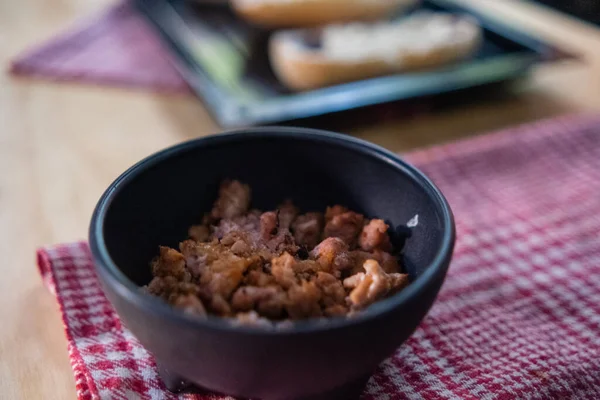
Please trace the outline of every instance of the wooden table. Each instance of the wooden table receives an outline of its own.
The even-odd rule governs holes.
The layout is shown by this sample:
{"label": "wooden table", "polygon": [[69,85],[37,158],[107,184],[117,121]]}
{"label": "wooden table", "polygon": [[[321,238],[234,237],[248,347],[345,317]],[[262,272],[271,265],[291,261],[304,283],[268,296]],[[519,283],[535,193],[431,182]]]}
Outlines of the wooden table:
{"label": "wooden table", "polygon": [[[16,79],[0,74],[0,253],[3,261],[0,266],[0,397],[7,399],[69,399],[75,397],[74,383],[66,352],[66,344],[56,304],[43,287],[35,268],[34,250],[39,245],[84,239],[93,206],[104,189],[121,172],[137,160],[165,146],[218,131],[217,127],[197,100],[187,95],[160,95],[144,92]],[[542,67],[516,89],[514,95],[404,121],[400,120],[357,130],[351,133],[397,151],[426,146],[544,117],[573,112],[591,112],[600,110],[600,30],[533,5],[517,1],[487,0],[456,0],[465,3],[470,3],[507,21],[535,32],[585,57],[585,62]],[[22,0],[0,2],[0,59],[5,67],[10,58],[23,49],[67,27],[78,17],[91,14],[107,5],[106,0]]]}

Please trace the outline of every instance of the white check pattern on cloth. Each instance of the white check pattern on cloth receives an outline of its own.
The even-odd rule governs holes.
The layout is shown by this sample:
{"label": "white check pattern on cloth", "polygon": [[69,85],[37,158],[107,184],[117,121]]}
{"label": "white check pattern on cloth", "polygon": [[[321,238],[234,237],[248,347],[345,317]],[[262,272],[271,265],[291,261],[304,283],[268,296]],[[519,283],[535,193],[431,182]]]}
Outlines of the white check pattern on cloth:
{"label": "white check pattern on cloth", "polygon": [[[600,399],[600,118],[573,116],[538,123],[410,154],[406,157],[431,177],[446,195],[454,211],[457,224],[457,244],[454,259],[437,301],[414,335],[378,368],[362,396],[366,400],[428,399]],[[41,249],[38,253],[38,263],[44,280],[57,296],[65,327],[78,396],[84,399],[225,399],[215,395],[174,395],[166,391],[157,374],[154,359],[123,326],[102,293],[94,273],[88,247],[84,242]]]}

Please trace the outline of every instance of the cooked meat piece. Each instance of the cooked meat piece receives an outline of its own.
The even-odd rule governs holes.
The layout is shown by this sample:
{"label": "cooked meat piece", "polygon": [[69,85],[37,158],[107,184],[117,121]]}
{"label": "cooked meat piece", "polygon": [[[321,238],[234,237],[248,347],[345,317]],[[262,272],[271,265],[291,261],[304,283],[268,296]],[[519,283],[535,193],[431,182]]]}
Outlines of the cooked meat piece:
{"label": "cooked meat piece", "polygon": [[243,231],[233,231],[228,233],[219,240],[219,243],[233,253],[239,256],[252,255],[258,251],[261,241],[258,239],[251,233]]}
{"label": "cooked meat piece", "polygon": [[161,278],[163,283],[162,287],[163,291],[159,295],[172,305],[171,301],[175,299],[179,295],[178,290],[179,292],[179,281],[175,277],[171,276],[168,276]]}
{"label": "cooked meat piece", "polygon": [[307,279],[311,278],[320,271],[324,271],[322,265],[318,262],[314,260],[305,260],[295,259],[295,263],[293,265],[293,269],[296,274],[299,278]]}
{"label": "cooked meat piece", "polygon": [[400,273],[388,273],[388,278],[389,276],[391,286],[389,294],[393,294],[398,292],[406,287],[410,282],[408,274]]}
{"label": "cooked meat piece", "polygon": [[288,301],[286,307],[289,316],[293,319],[298,319],[312,317],[317,317],[323,315],[319,304],[321,297],[321,292],[317,285],[313,282],[304,281],[299,285],[293,285],[288,291]]}
{"label": "cooked meat piece", "polygon": [[276,278],[277,282],[285,288],[289,288],[293,285],[297,284],[300,278],[307,279],[312,277],[324,268],[317,261],[311,260],[303,260],[295,258],[289,253],[285,252],[282,256],[272,259],[271,266],[271,274]]}
{"label": "cooked meat piece", "polygon": [[216,294],[211,297],[209,305],[212,311],[218,315],[223,316],[228,316],[232,314],[231,308],[229,304],[225,298],[219,294]]}
{"label": "cooked meat piece", "polygon": [[219,258],[224,250],[218,243],[202,243],[191,240],[187,240],[179,244],[180,249],[185,259],[185,264],[193,277],[199,278],[205,270],[207,266]]}
{"label": "cooked meat piece", "polygon": [[220,186],[218,199],[216,201],[211,212],[211,217],[215,219],[229,219],[241,216],[249,210],[251,195],[250,187],[235,180],[231,181],[228,180],[223,182]]}
{"label": "cooked meat piece", "polygon": [[287,293],[280,289],[276,294],[268,298],[261,301],[257,303],[257,309],[260,314],[265,316],[269,318],[277,319],[282,317],[286,305],[288,300],[286,299],[288,298]]}
{"label": "cooked meat piece", "polygon": [[168,293],[172,290],[167,285],[164,278],[156,276],[151,281],[145,288],[148,293],[157,296],[165,298],[164,294]]}
{"label": "cooked meat piece", "polygon": [[292,229],[296,243],[309,249],[314,248],[318,243],[323,230],[323,216],[321,213],[311,212],[298,216],[292,225]]}
{"label": "cooked meat piece", "polygon": [[345,306],[340,304],[334,304],[324,309],[323,312],[324,315],[330,317],[334,317],[343,316],[347,314],[349,309]]}
{"label": "cooked meat piece", "polygon": [[250,286],[246,286],[238,289],[234,294],[231,301],[232,307],[238,311],[248,311],[256,308],[260,314],[272,318],[280,318],[287,302],[287,294],[278,286],[256,287]]}
{"label": "cooked meat piece", "polygon": [[226,234],[222,237],[220,238],[219,242],[221,245],[228,246],[232,246],[236,241],[241,240],[246,240],[246,237],[245,232],[237,231],[231,231]]}
{"label": "cooked meat piece", "polygon": [[287,252],[294,255],[298,252],[298,247],[295,243],[293,238],[288,230],[284,230],[280,229],[276,236],[270,239],[266,244],[267,249],[274,253],[273,256],[278,255]]}
{"label": "cooked meat piece", "polygon": [[262,271],[254,270],[250,270],[247,274],[244,280],[244,283],[249,286],[255,286],[262,287],[271,285],[276,284],[276,280],[273,276]]}
{"label": "cooked meat piece", "polygon": [[185,256],[176,250],[163,246],[159,246],[159,255],[152,263],[152,275],[161,277],[170,276],[178,280],[184,280],[190,275],[188,270],[186,268]]}
{"label": "cooked meat piece", "polygon": [[231,247],[231,251],[238,256],[249,255],[252,249],[244,240],[240,239],[239,238]]}
{"label": "cooked meat piece", "polygon": [[351,276],[364,272],[363,266],[366,261],[370,259],[375,259],[372,253],[367,252],[360,250],[350,251],[350,254],[353,260],[353,264],[352,268],[349,272],[349,276]]}
{"label": "cooked meat piece", "polygon": [[298,284],[298,280],[294,271],[294,265],[296,261],[293,256],[286,252],[279,257],[271,259],[271,272],[273,276],[279,285],[286,289],[287,289]]}
{"label": "cooked meat piece", "polygon": [[184,312],[200,316],[207,316],[206,310],[198,297],[194,295],[182,295],[177,298],[174,303],[174,307],[182,308]]}
{"label": "cooked meat piece", "polygon": [[229,255],[225,254],[220,258],[211,263],[202,275],[200,283],[209,289],[211,293],[220,295],[227,299],[242,281],[245,271],[254,263],[260,262],[257,257],[249,258],[241,258],[229,253]]}
{"label": "cooked meat piece", "polygon": [[278,213],[279,225],[280,229],[289,229],[299,212],[298,208],[288,199],[278,207]]}
{"label": "cooked meat piece", "polygon": [[339,205],[333,205],[335,206],[328,207],[326,208],[325,215],[325,222],[327,222],[331,221],[333,217],[338,216],[345,213],[349,211],[346,207]]}
{"label": "cooked meat piece", "polygon": [[335,209],[333,208],[328,208],[326,214],[326,223],[324,229],[324,237],[337,237],[343,240],[350,248],[354,248],[356,246],[358,237],[363,227],[364,221],[363,215],[350,211],[339,213],[343,208]]}
{"label": "cooked meat piece", "polygon": [[330,307],[336,305],[343,305],[345,301],[346,293],[341,281],[331,274],[324,272],[318,272],[316,276],[315,282],[322,292],[322,300],[321,302],[324,307]]}
{"label": "cooked meat piece", "polygon": [[324,271],[334,273],[353,267],[353,260],[348,251],[348,246],[342,239],[335,237],[331,237],[324,240],[311,251],[310,256],[315,259],[322,267]]}
{"label": "cooked meat piece", "polygon": [[348,297],[352,307],[358,309],[363,308],[384,297],[390,292],[394,292],[402,288],[408,284],[408,276],[404,274],[400,274],[396,273],[388,274],[383,270],[377,261],[373,260],[367,260],[364,264],[365,273],[360,273],[352,276],[344,280],[344,287],[352,289]]}
{"label": "cooked meat piece", "polygon": [[[375,300],[375,294],[379,294],[383,295],[384,287],[374,285],[373,277],[364,273],[360,273],[347,278],[344,282],[344,287],[354,287],[349,296],[349,300],[353,307],[358,308],[368,305],[370,302]],[[381,290],[381,294],[374,291],[370,290],[372,284],[375,289]],[[385,293],[387,293],[386,289]]]}
{"label": "cooked meat piece", "polygon": [[249,286],[245,286],[237,289],[232,297],[231,304],[234,310],[239,311],[247,311],[252,309],[260,302],[268,299],[274,296],[282,290],[275,286],[259,287]]}
{"label": "cooked meat piece", "polygon": [[278,217],[276,212],[271,211],[263,213],[260,217],[260,235],[261,239],[267,241],[273,237],[277,233],[278,223]]}
{"label": "cooked meat piece", "polygon": [[373,259],[379,262],[382,267],[386,273],[396,273],[400,272],[400,268],[399,263],[397,258],[391,254],[385,251],[375,250],[373,253]]}
{"label": "cooked meat piece", "polygon": [[241,231],[233,231],[228,233],[219,240],[221,245],[229,247],[232,253],[239,256],[250,256],[257,247],[258,243],[256,239],[256,236],[249,232]]}
{"label": "cooked meat piece", "polygon": [[177,283],[176,291],[180,293],[181,295],[185,295],[189,294],[198,295],[199,293],[199,286],[196,284],[198,283],[181,281]]}
{"label": "cooked meat piece", "polygon": [[391,251],[391,244],[389,236],[387,232],[389,227],[382,219],[372,219],[363,228],[359,238],[359,242],[360,248],[367,252],[372,251],[375,249],[379,249],[385,251]]}
{"label": "cooked meat piece", "polygon": [[239,313],[236,315],[236,319],[231,322],[235,325],[239,325],[252,326],[271,328],[274,325],[267,319],[262,317],[255,311],[251,311],[244,313]]}
{"label": "cooked meat piece", "polygon": [[363,265],[365,261],[370,259],[377,260],[386,273],[394,273],[400,271],[399,263],[397,258],[391,254],[380,250],[375,250],[371,253],[359,250],[350,252],[354,264],[350,272],[350,276],[364,271]]}
{"label": "cooked meat piece", "polygon": [[251,213],[231,219],[224,219],[220,220],[218,225],[215,226],[212,236],[214,238],[220,239],[232,232],[244,232],[250,235],[253,242],[259,240],[260,236],[260,217],[261,213],[256,211],[251,211]]}
{"label": "cooked meat piece", "polygon": [[193,239],[199,242],[203,242],[208,240],[210,236],[210,230],[208,226],[204,225],[194,225],[189,228],[188,232],[188,236]]}
{"label": "cooked meat piece", "polygon": [[[353,289],[358,286],[361,281],[363,280],[364,276],[364,272],[360,272],[355,274],[354,274],[347,278],[343,280],[343,286],[347,289]],[[364,271],[364,267],[363,270]]]}
{"label": "cooked meat piece", "polygon": [[147,292],[156,296],[158,296],[166,300],[171,304],[174,304],[175,300],[181,296],[194,295],[198,294],[199,287],[195,283],[184,281],[178,281],[174,276],[168,276],[164,277],[154,277],[146,288]]}

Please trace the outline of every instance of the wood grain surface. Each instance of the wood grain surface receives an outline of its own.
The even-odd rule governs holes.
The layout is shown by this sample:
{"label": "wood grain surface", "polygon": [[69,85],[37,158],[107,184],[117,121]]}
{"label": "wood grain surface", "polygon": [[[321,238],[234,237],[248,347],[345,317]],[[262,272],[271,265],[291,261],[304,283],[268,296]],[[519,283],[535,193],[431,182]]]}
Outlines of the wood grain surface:
{"label": "wood grain surface", "polygon": [[[218,128],[198,101],[189,95],[159,95],[146,92],[75,84],[54,83],[9,76],[3,73],[0,77],[0,255],[0,399],[75,399],[74,383],[68,360],[64,335],[56,304],[50,294],[43,288],[35,267],[35,248],[40,245],[84,239],[92,209],[101,193],[116,176],[137,160],[161,148],[192,138],[217,132]],[[600,108],[600,30],[581,22],[525,2],[504,0],[455,0],[470,4],[510,23],[536,33],[584,57],[583,62],[543,66],[535,71],[530,78],[513,86],[509,94],[478,100],[469,104],[445,108],[433,114],[354,127],[349,133],[382,145],[394,151],[406,151],[550,116],[573,112],[597,112]],[[26,48],[66,28],[77,18],[90,15],[108,5],[106,0],[8,0],[0,2],[0,60],[5,70],[10,59]]]}

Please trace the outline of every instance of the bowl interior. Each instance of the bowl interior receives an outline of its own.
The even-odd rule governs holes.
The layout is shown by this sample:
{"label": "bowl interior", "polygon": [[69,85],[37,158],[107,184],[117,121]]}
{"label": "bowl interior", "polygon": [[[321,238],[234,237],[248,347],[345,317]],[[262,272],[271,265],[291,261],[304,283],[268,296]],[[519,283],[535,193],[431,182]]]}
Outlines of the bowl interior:
{"label": "bowl interior", "polygon": [[[271,209],[286,198],[292,199],[303,211],[324,210],[327,205],[341,204],[372,217],[376,216],[385,219],[392,228],[392,236],[395,246],[404,246],[403,257],[407,272],[415,279],[426,269],[440,250],[444,233],[450,229],[444,222],[443,202],[432,187],[414,170],[379,148],[337,135],[309,134],[302,130],[279,129],[281,131],[268,130],[222,135],[187,143],[154,155],[135,166],[114,185],[104,211],[102,234],[108,252],[113,261],[126,276],[138,285],[147,284],[151,278],[149,262],[157,253],[159,245],[175,246],[186,237],[188,226],[199,222],[204,212],[209,211],[216,197],[219,183],[226,178],[239,179],[252,187],[253,207],[265,210]],[[405,241],[406,225],[416,214],[419,221]]]}

